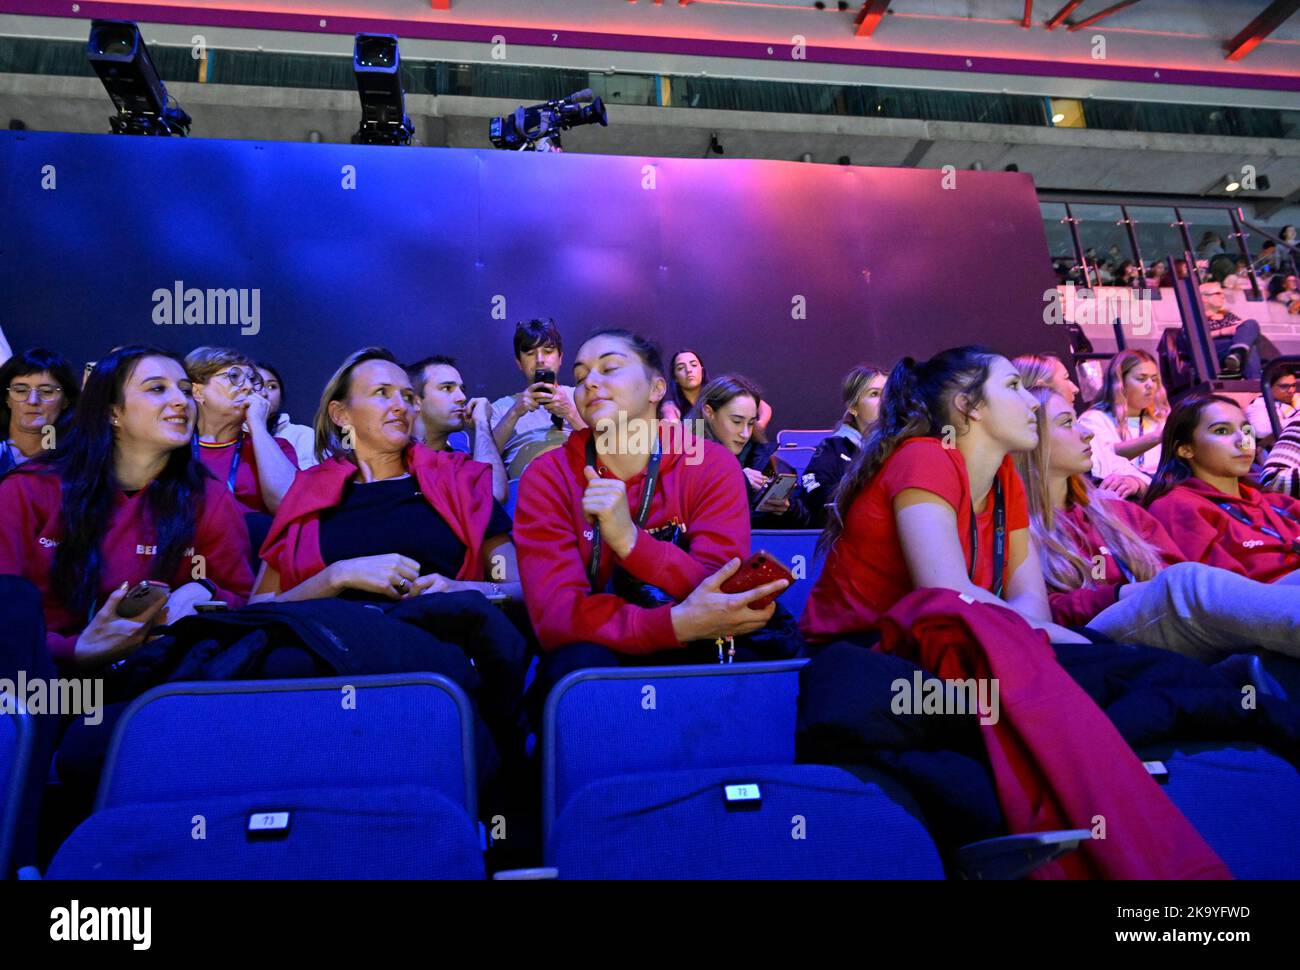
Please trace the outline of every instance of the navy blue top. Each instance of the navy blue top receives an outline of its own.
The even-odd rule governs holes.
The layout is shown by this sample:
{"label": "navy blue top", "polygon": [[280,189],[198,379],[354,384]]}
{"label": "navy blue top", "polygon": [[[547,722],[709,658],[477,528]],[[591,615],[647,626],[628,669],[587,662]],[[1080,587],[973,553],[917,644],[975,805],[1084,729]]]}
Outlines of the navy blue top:
{"label": "navy blue top", "polygon": [[[387,554],[400,554],[418,562],[421,576],[436,572],[452,580],[459,572],[467,550],[446,522],[418,490],[418,482],[413,476],[366,483],[353,482],[346,486],[342,500],[338,505],[321,513],[319,534],[322,560],[327,564],[348,559]],[[483,540],[510,533],[512,526],[510,518],[499,503],[494,502],[492,515]]]}

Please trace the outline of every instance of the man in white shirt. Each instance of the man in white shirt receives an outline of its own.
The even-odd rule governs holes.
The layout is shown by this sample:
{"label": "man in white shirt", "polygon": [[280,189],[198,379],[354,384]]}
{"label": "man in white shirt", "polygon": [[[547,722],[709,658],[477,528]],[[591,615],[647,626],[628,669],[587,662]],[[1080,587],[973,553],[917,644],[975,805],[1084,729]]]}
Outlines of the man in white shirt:
{"label": "man in white shirt", "polygon": [[[573,398],[574,388],[557,382],[562,360],[562,338],[553,320],[534,319],[517,324],[513,341],[516,364],[522,373],[527,386],[518,394],[502,397],[493,403],[491,419],[494,437],[511,480],[517,480],[531,461],[539,455],[562,445],[572,431],[587,427],[578,414]],[[554,379],[538,380],[539,372]]]}

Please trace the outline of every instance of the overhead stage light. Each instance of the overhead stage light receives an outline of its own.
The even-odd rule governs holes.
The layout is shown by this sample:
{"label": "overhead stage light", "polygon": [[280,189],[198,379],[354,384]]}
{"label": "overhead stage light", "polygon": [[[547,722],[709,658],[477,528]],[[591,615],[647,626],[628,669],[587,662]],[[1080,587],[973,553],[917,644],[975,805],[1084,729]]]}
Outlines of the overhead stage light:
{"label": "overhead stage light", "polygon": [[409,145],[414,133],[414,126],[405,111],[397,37],[393,35],[357,33],[355,41],[353,67],[363,112],[361,125],[351,141],[355,144]]}
{"label": "overhead stage light", "polygon": [[136,24],[131,21],[93,20],[86,51],[88,58],[119,112],[110,121],[113,133],[149,135],[188,135],[192,119],[167,93]]}

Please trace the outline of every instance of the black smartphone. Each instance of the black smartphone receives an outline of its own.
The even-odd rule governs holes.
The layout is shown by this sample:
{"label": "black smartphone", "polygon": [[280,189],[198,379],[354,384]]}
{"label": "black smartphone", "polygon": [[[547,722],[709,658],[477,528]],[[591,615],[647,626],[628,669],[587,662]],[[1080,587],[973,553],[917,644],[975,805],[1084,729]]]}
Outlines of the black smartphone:
{"label": "black smartphone", "polygon": [[756,498],[754,507],[759,508],[769,501],[778,502],[789,497],[798,482],[795,474],[783,473],[774,477]]}
{"label": "black smartphone", "polygon": [[555,372],[549,369],[540,369],[535,372],[534,379],[534,383],[546,383],[554,385],[558,382]]}

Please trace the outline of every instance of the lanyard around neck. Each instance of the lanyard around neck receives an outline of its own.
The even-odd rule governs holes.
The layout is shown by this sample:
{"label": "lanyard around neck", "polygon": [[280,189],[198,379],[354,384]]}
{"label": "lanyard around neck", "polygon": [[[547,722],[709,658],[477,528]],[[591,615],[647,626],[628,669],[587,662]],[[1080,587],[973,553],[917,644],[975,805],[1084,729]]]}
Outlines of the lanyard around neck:
{"label": "lanyard around neck", "polygon": [[[634,522],[638,528],[643,527],[647,518],[657,483],[661,460],[660,443],[656,437],[646,471],[643,491]],[[595,590],[599,571],[603,545],[599,520],[592,524],[592,549],[588,567],[588,575],[591,588]],[[593,436],[586,443],[586,464],[594,468],[599,468],[598,457]]]}
{"label": "lanyard around neck", "polygon": [[[994,529],[993,594],[1001,598],[1003,594],[1004,582],[1006,538],[1004,499],[999,478],[995,477],[993,486],[994,498]],[[968,575],[973,582],[978,561],[979,549],[977,518],[972,499],[970,525],[970,538],[971,556],[968,571]]]}
{"label": "lanyard around neck", "polygon": [[[227,485],[230,492],[235,492],[237,474],[240,463],[243,440],[242,432],[240,437],[235,440],[234,444],[230,446],[234,449],[230,468],[227,478]],[[192,455],[195,460],[200,460],[200,443],[197,430],[192,439]]]}
{"label": "lanyard around neck", "polygon": [[[1258,525],[1252,522],[1239,507],[1224,501],[1215,502],[1224,512],[1237,521],[1254,529],[1271,538],[1284,543],[1289,543],[1292,554],[1300,555],[1300,538],[1287,539],[1276,530],[1266,525]],[[1269,506],[1282,517],[1296,523],[1295,517],[1286,510],[1276,506]]]}

